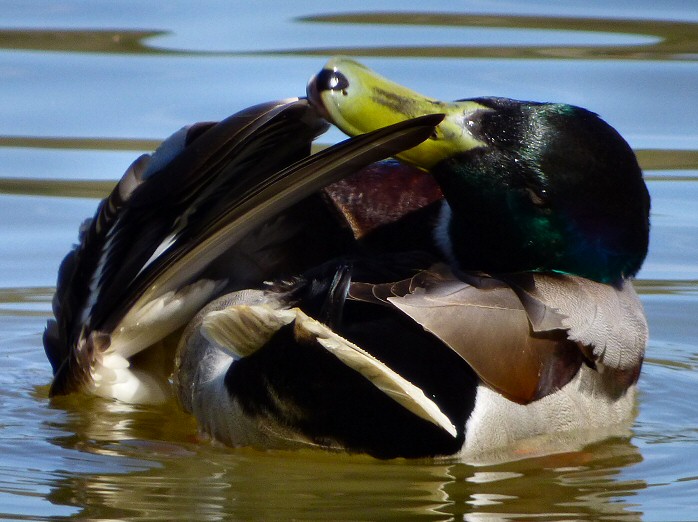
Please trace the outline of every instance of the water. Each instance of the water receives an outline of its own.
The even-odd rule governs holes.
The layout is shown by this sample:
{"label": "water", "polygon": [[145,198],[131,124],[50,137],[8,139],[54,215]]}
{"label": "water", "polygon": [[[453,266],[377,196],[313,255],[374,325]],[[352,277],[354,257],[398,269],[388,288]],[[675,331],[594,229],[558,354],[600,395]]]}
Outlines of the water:
{"label": "water", "polygon": [[[698,520],[698,411],[694,403],[698,382],[698,76],[698,15],[689,2],[612,1],[572,2],[431,2],[427,4],[381,0],[362,8],[359,2],[238,2],[234,3],[63,1],[3,2],[0,35],[0,372],[0,519],[42,520],[69,517],[81,519],[374,519],[414,517],[475,520],[526,519]],[[573,452],[481,467],[455,462],[377,461],[366,457],[231,450],[197,438],[195,424],[172,404],[157,408],[135,408],[83,396],[47,400],[51,372],[41,346],[41,332],[48,316],[58,262],[76,239],[77,227],[134,157],[186,123],[221,118],[252,103],[303,94],[306,80],[333,54],[353,55],[383,74],[418,91],[443,99],[490,95],[573,103],[592,108],[619,129],[639,154],[653,199],[651,252],[637,282],[651,327],[651,341],[641,379],[638,416],[631,433]],[[341,138],[335,130],[321,139],[327,144]]]}

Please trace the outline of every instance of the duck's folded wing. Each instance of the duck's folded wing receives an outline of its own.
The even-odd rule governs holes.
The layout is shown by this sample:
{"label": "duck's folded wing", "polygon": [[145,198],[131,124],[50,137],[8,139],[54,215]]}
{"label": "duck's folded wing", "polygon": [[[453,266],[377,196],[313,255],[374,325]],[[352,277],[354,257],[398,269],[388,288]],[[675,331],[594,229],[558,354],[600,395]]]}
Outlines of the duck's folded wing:
{"label": "duck's folded wing", "polygon": [[357,345],[338,335],[325,325],[308,316],[298,308],[288,309],[279,309],[265,305],[248,306],[239,305],[208,313],[202,317],[201,331],[204,337],[210,342],[237,358],[248,356],[258,349],[264,346],[281,327],[294,323],[294,338],[316,343],[347,366],[368,380],[377,388],[413,414],[438,426],[456,438],[456,429],[448,418],[431,399],[426,396],[422,390]]}
{"label": "duck's folded wing", "polygon": [[[71,344],[77,339],[83,327],[104,329],[107,318],[118,319],[120,306],[115,302],[173,230],[175,222],[184,208],[196,208],[196,200],[203,201],[211,190],[226,180],[223,168],[243,145],[267,127],[274,127],[268,123],[293,107],[296,111],[302,109],[303,103],[286,100],[252,107],[219,123],[202,123],[181,129],[163,142],[153,155],[142,155],[127,170],[110,195],[101,202],[94,217],[83,224],[78,244],[61,265],[54,304],[59,340],[55,342],[58,357],[50,359],[64,360]],[[300,125],[305,131],[293,135],[292,146],[306,150],[311,140],[323,126],[309,119]],[[279,165],[284,166],[299,158],[290,159],[279,154]]]}
{"label": "duck's folded wing", "polygon": [[390,303],[435,335],[467,361],[482,380],[511,400],[521,403],[527,403],[553,393],[571,380],[584,362],[616,372],[619,391],[636,381],[641,366],[647,339],[647,327],[642,308],[630,282],[625,282],[620,288],[562,274],[514,274],[502,279],[464,275],[457,277],[446,266],[438,265],[429,270],[421,272],[411,279],[384,285],[353,284],[349,294],[352,298]]}
{"label": "duck's folded wing", "polygon": [[129,170],[110,197],[103,201],[94,219],[87,225],[77,248],[68,255],[61,268],[54,309],[56,321],[48,324],[44,343],[55,372],[52,394],[69,392],[89,380],[89,367],[99,351],[115,348],[113,343],[126,346],[127,356],[149,346],[187,322],[212,295],[220,290],[221,281],[196,280],[200,273],[249,231],[306,196],[355,169],[406,149],[424,140],[441,117],[429,117],[345,141],[305,160],[312,140],[326,126],[305,100],[296,99],[256,106],[216,124],[204,124],[176,134],[161,147],[151,159],[143,159]]}
{"label": "duck's folded wing", "polygon": [[511,400],[520,403],[527,403],[545,396],[565,385],[577,373],[583,356],[574,343],[568,339],[564,331],[555,329],[544,332],[534,332],[531,328],[527,312],[516,294],[507,283],[488,277],[469,277],[467,282],[457,277],[445,265],[436,265],[430,270],[421,272],[411,279],[387,285],[368,285],[354,284],[350,290],[350,297],[365,300],[376,299],[390,304],[403,312],[463,357],[483,381]]}
{"label": "duck's folded wing", "polygon": [[[89,312],[90,326],[94,329],[112,331],[146,286],[150,286],[158,277],[163,261],[195,240],[228,199],[237,201],[271,173],[276,172],[307,155],[312,141],[326,127],[303,100],[294,99],[268,103],[249,108],[207,128],[194,127],[181,146],[165,144],[155,155],[143,177],[146,181],[135,190],[119,213],[107,235],[107,243],[102,251],[103,261],[95,282],[95,289],[99,296]],[[179,279],[183,282],[197,275],[192,267],[186,269]]]}
{"label": "duck's folded wing", "polygon": [[642,364],[648,339],[648,327],[641,302],[630,280],[625,280],[617,286],[600,283],[576,276],[557,274],[513,275],[509,281],[529,314],[533,330],[542,331],[558,328],[566,330],[570,340],[575,341],[589,359],[609,370],[617,372],[619,379],[631,383],[637,378]]}

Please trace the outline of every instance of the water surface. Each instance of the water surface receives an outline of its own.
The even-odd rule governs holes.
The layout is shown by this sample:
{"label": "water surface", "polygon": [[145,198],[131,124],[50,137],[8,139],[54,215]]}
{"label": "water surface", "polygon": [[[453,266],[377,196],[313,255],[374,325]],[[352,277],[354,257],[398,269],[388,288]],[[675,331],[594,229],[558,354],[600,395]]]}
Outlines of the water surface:
{"label": "water surface", "polygon": [[[698,321],[698,16],[688,2],[613,1],[571,2],[431,2],[427,4],[382,0],[370,3],[294,2],[128,2],[35,0],[4,5],[0,36],[0,355],[4,370],[0,375],[0,519],[42,520],[69,517],[80,519],[371,519],[420,517],[436,519],[696,520],[698,491]],[[232,450],[197,438],[195,424],[174,405],[137,408],[86,397],[46,398],[51,375],[41,344],[41,333],[48,317],[58,263],[76,239],[78,226],[134,158],[186,123],[220,119],[244,107],[268,100],[303,94],[308,78],[333,54],[353,55],[387,76],[428,95],[448,99],[487,95],[573,103],[597,111],[629,140],[643,165],[653,201],[651,249],[636,283],[650,322],[651,340],[640,384],[637,418],[630,433],[576,451],[480,467],[449,461],[390,461],[308,452],[290,453]],[[328,144],[342,137],[333,130],[320,140]]]}

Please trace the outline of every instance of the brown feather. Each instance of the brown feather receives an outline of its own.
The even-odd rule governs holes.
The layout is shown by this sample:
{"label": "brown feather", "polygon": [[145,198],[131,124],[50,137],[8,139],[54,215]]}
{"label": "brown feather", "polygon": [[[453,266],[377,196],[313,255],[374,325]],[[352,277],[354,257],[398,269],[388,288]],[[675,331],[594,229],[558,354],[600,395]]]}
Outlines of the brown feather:
{"label": "brown feather", "polygon": [[443,265],[437,265],[432,270],[421,272],[416,278],[413,292],[387,299],[396,307],[416,321],[464,358],[483,381],[511,400],[524,404],[548,395],[566,384],[577,372],[584,358],[575,345],[561,330],[541,333],[532,331],[526,311],[515,292],[504,282],[489,277],[472,277],[469,284],[457,278]]}
{"label": "brown feather", "polygon": [[371,165],[325,188],[323,192],[351,229],[356,239],[360,239],[372,232],[386,225],[397,222],[406,215],[423,208],[441,199],[443,195],[434,178],[428,173],[417,168],[392,161],[386,161]]}
{"label": "brown feather", "polygon": [[[630,281],[626,280],[617,286],[600,283],[577,276],[558,274],[521,274],[508,279],[519,296],[531,318],[534,329],[539,331],[554,328],[567,329],[569,338],[591,350],[591,359],[607,367],[622,371],[633,370],[641,365],[648,337],[648,328],[641,303]],[[542,307],[547,310],[547,315],[541,319],[539,311]]]}
{"label": "brown feather", "polygon": [[635,382],[639,376],[649,335],[643,308],[630,280],[625,280],[618,286],[603,284],[577,276],[558,274],[518,274],[508,279],[519,296],[529,316],[534,330],[539,331],[555,328],[565,329],[569,339],[576,342],[581,352],[596,365],[600,365],[613,376],[619,393]]}
{"label": "brown feather", "polygon": [[446,265],[436,265],[406,281],[376,285],[353,283],[348,296],[353,299],[391,304],[413,319],[463,357],[483,381],[512,401],[524,404],[551,394],[569,382],[584,363],[594,367],[601,365],[613,374],[619,394],[635,382],[640,370],[647,337],[647,327],[639,300],[629,281],[618,288],[575,276],[537,273],[510,274],[500,279],[485,275],[461,274],[457,278]]}

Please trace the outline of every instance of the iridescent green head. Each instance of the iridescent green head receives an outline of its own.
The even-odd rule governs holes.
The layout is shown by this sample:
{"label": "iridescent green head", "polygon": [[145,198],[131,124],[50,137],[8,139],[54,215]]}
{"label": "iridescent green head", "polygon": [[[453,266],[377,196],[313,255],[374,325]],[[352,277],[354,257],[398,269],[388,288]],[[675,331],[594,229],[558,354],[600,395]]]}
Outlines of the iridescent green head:
{"label": "iridescent green head", "polygon": [[649,233],[649,195],[633,151],[618,132],[592,112],[578,107],[562,104],[525,102],[502,98],[478,98],[447,103],[425,97],[381,77],[354,61],[335,57],[309,82],[309,96],[335,125],[352,136],[402,120],[430,113],[446,113],[434,137],[398,157],[431,172],[438,181],[451,208],[451,218],[448,228],[452,253],[460,268],[487,272],[550,271],[575,274],[602,282],[616,283],[637,273],[647,253]]}

